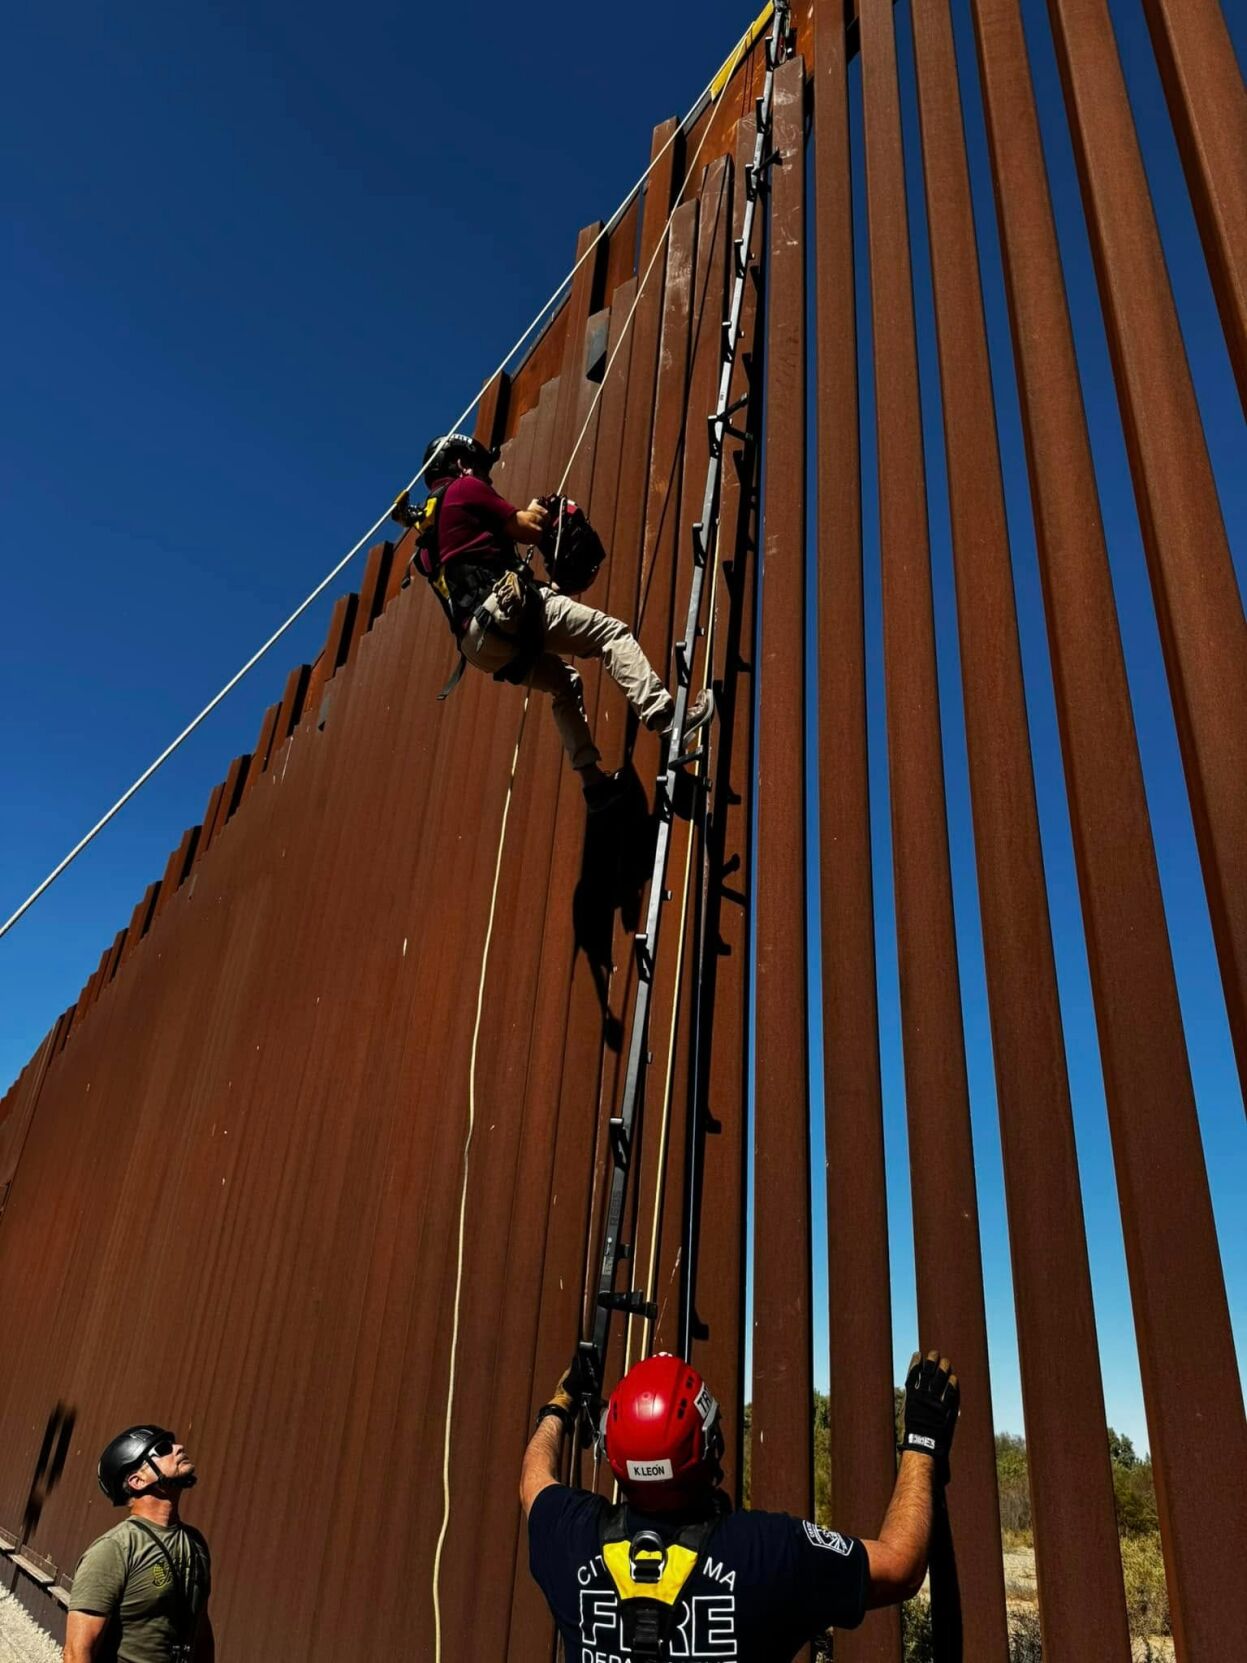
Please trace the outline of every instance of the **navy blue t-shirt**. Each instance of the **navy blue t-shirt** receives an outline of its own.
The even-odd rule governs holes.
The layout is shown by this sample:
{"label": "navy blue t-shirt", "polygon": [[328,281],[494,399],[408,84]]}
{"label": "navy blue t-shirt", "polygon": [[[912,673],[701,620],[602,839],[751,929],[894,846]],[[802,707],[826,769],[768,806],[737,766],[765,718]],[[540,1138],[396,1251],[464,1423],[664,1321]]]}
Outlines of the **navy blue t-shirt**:
{"label": "navy blue t-shirt", "polygon": [[[867,1555],[860,1541],[785,1514],[748,1511],[727,1514],[718,1522],[677,1602],[679,1608],[668,1645],[669,1658],[686,1663],[711,1663],[720,1659],[740,1659],[742,1663],[788,1663],[804,1644],[830,1627],[856,1627],[864,1616],[867,1587]],[[628,1663],[622,1644],[618,1599],[601,1555],[601,1519],[611,1506],[602,1496],[555,1484],[538,1493],[529,1516],[530,1567],[551,1608],[565,1646],[568,1663]],[[663,1521],[628,1513],[629,1529],[663,1528]]]}

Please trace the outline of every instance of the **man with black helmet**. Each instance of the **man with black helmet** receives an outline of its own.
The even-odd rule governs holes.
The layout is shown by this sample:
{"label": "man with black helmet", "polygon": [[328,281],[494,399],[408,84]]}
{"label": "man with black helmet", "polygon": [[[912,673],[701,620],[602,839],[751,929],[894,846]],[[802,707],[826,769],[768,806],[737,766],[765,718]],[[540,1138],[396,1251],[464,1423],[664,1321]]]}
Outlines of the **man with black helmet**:
{"label": "man with black helmet", "polygon": [[203,1535],[179,1520],[179,1496],[197,1481],[196,1467],[175,1433],[154,1425],[138,1425],[119,1434],[104,1449],[97,1468],[100,1488],[114,1505],[128,1505],[128,1517],[87,1547],[73,1576],[63,1663],[80,1663],[115,1658],[124,1663],[211,1663],[215,1647],[206,1607],[211,1585],[210,1554]]}
{"label": "man with black helmet", "polygon": [[620,1488],[622,1503],[559,1483],[563,1438],[573,1430],[579,1404],[596,1396],[584,1361],[578,1357],[540,1413],[521,1468],[520,1499],[528,1518],[531,1571],[551,1608],[571,1663],[630,1657],[632,1663],[663,1663],[671,1656],[693,1663],[734,1656],[755,1663],[786,1663],[829,1628],[857,1627],[868,1609],[901,1602],[915,1594],[925,1577],[934,1510],[943,1483],[959,1407],[959,1387],[948,1360],[934,1351],[912,1361],[905,1387],[904,1432],[894,1493],[876,1539],[858,1539],[788,1514],[732,1510],[720,1486],[723,1443],[718,1404],[698,1371],[678,1357],[660,1353],[633,1366],[616,1387],[602,1415],[599,1446]]}
{"label": "man with black helmet", "polygon": [[[489,482],[495,455],[466,434],[453,433],[431,441],[425,452],[425,482],[432,494],[418,509],[404,492],[395,503],[391,516],[416,530],[417,548],[412,564],[430,584],[444,610],[464,660],[500,679],[550,693],[555,724],[591,811],[604,807],[616,796],[617,782],[602,771],[585,712],[582,681],[567,657],[600,658],[646,728],[667,735],[674,717],[675,702],[624,622],[586,606],[572,596],[538,584],[513,545],[539,545],[550,529],[549,509],[538,499],[519,510],[493,490]],[[690,700],[684,728],[685,740],[713,717],[713,696],[705,689]]]}

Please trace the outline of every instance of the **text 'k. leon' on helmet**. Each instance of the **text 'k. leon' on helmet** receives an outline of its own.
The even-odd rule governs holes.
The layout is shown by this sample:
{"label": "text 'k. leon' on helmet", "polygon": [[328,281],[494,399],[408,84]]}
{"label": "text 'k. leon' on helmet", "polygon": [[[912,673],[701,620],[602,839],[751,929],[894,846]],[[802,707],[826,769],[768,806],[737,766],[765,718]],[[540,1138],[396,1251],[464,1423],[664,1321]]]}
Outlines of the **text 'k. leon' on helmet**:
{"label": "text 'k. leon' on helmet", "polygon": [[487,447],[468,434],[453,432],[431,439],[426,447],[423,459],[423,472],[425,480],[429,482],[455,474],[458,462],[487,476],[497,458],[497,452]]}
{"label": "text 'k. leon' on helmet", "polygon": [[723,1444],[718,1403],[698,1371],[676,1355],[660,1353],[633,1366],[615,1388],[604,1411],[602,1428],[608,1465],[630,1501],[640,1512],[666,1512],[679,1509],[706,1495],[719,1480]]}
{"label": "text 'k. leon' on helmet", "polygon": [[144,1424],[131,1427],[117,1435],[105,1448],[100,1457],[97,1470],[98,1482],[103,1493],[116,1505],[123,1505],[128,1499],[126,1481],[127,1477],[145,1462],[155,1445],[165,1440],[176,1442],[176,1434],[153,1424]]}

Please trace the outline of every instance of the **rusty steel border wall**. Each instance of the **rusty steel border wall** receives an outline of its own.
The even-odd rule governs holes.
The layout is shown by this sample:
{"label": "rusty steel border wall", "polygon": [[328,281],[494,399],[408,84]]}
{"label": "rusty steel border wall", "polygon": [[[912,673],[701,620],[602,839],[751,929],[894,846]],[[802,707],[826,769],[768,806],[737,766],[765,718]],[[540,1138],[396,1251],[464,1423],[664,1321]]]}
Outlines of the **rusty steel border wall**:
{"label": "rusty steel border wall", "polygon": [[[254,750],[235,762],[0,1106],[0,1550],[61,1605],[81,1549],[115,1520],[94,1486],[94,1454],[116,1427],[151,1415],[193,1443],[204,1474],[194,1518],[215,1547],[214,1620],[223,1657],[431,1657],[437,1538],[444,1658],[550,1659],[552,1634],[515,1505],[518,1459],[536,1408],[590,1322],[641,915],[659,741],[638,730],[596,663],[583,670],[604,765],[625,771],[619,811],[588,821],[543,703],[471,673],[440,707],[433,700],[451,656],[440,613],[402,586],[407,539],[369,550],[359,590],[335,602],[324,648],[264,714]],[[720,713],[710,742],[703,819],[694,785],[674,825],[627,1229],[632,1277],[658,1311],[615,1321],[607,1379],[679,1332],[680,1254],[695,1243],[694,1359],[712,1379],[727,1416],[726,1485],[742,1478],[750,1400],[752,1501],[805,1513],[813,1507],[811,1109],[824,1115],[828,1215],[831,1511],[837,1526],[871,1535],[893,1479],[892,1337],[871,871],[856,274],[867,270],[875,391],[888,787],[920,1334],[956,1358],[967,1386],[947,1507],[936,1525],[932,1599],[937,1658],[1006,1663],[1008,1642],[943,760],[905,157],[893,0],[818,0],[797,14],[793,52],[776,77],[766,250],[754,249],[732,394],[752,435],[726,444],[721,510],[704,647]],[[961,88],[982,94],[1051,670],[1179,1663],[1226,1663],[1247,1631],[1237,1543],[1247,1534],[1238,1374],[1019,0],[969,0],[974,56],[957,51],[947,0],[901,0],[909,8],[950,514],[971,811],[986,966],[1045,1658],[1125,1663],[1131,1654],[1021,656]],[[569,482],[612,554],[594,597],[667,666],[686,605],[762,47],[743,61],[720,99],[662,153],[647,185],[577,272],[567,297],[516,374],[489,385],[476,432],[501,448],[498,483],[515,500],[551,488],[619,347]],[[1247,633],[1106,0],[1047,1],[1231,1033],[1247,1080]],[[1239,389],[1247,387],[1247,102],[1218,0],[1142,0]],[[835,1643],[837,1663],[897,1663],[895,1611],[874,1613]],[[807,560],[816,560],[818,741],[803,753]],[[809,987],[805,895],[817,862],[822,983]],[[861,142],[868,231],[854,248],[852,154]],[[43,1455],[73,1414],[63,1473],[48,1483]],[[822,1000],[824,1056],[807,1055],[808,998]],[[746,1378],[745,1284],[753,1274],[753,1378]],[[806,792],[819,791],[820,844],[806,848]],[[686,1163],[703,1173],[695,1217],[686,1216]],[[751,963],[763,1046],[749,1056]],[[860,75],[861,132],[850,121],[850,75]]]}

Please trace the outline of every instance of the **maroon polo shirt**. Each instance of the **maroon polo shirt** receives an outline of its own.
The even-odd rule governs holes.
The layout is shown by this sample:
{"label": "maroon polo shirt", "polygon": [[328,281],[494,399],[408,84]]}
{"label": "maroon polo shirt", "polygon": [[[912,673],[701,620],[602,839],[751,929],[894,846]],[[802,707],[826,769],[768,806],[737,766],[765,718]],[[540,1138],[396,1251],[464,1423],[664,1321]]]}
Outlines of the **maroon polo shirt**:
{"label": "maroon polo shirt", "polygon": [[[437,522],[437,552],[439,565],[461,555],[510,560],[514,545],[502,528],[516,513],[515,507],[498,494],[486,482],[471,475],[461,475],[448,486],[442,499]],[[427,576],[431,569],[428,551],[421,549],[418,554],[420,563]]]}

